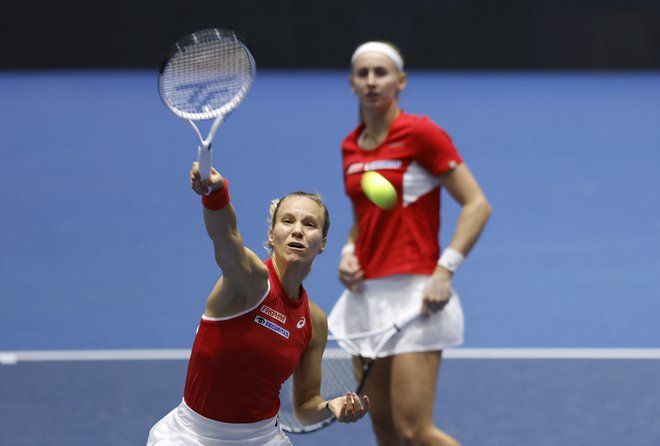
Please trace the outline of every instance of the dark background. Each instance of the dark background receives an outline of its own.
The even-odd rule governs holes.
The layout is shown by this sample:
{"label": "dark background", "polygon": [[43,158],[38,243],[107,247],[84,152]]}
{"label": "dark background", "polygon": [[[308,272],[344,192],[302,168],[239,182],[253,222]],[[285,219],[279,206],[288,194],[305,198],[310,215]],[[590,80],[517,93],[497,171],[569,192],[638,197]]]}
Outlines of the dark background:
{"label": "dark background", "polygon": [[31,0],[27,1],[4,1],[0,6],[1,53],[0,68],[12,69],[71,68],[148,68],[158,66],[171,43],[184,35],[205,27],[230,27],[244,36],[262,68],[346,68],[348,55],[357,44],[370,39],[390,39],[402,49],[409,67],[435,69],[653,69],[660,68],[660,0],[410,0],[406,1],[344,0],[274,0],[270,1],[168,0],[143,2],[134,0],[82,1]]}

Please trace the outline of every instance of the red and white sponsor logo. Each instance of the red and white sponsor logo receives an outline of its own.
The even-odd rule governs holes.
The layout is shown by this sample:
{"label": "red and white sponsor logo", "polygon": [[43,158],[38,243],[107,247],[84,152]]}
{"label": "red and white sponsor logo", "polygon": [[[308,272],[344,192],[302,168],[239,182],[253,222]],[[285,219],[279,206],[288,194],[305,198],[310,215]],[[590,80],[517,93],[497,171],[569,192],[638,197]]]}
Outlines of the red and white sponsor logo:
{"label": "red and white sponsor logo", "polygon": [[265,305],[263,305],[260,309],[261,312],[267,315],[272,318],[277,320],[283,323],[286,321],[286,316],[269,307]]}
{"label": "red and white sponsor logo", "polygon": [[384,160],[377,160],[366,163],[360,162],[354,163],[348,166],[346,171],[346,175],[350,175],[356,173],[358,173],[375,170],[393,170],[400,169],[403,165],[402,160],[392,159],[386,159]]}

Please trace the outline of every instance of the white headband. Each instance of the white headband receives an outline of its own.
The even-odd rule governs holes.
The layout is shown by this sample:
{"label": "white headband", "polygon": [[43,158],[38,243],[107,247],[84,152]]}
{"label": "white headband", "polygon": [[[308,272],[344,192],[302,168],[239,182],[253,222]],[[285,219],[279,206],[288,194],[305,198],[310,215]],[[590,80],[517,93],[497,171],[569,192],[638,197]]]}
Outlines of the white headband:
{"label": "white headband", "polygon": [[371,41],[363,44],[358,47],[352,55],[351,61],[352,65],[358,57],[363,54],[369,52],[375,52],[380,53],[388,57],[392,61],[399,71],[403,71],[403,60],[399,53],[391,46],[385,43],[375,41]]}

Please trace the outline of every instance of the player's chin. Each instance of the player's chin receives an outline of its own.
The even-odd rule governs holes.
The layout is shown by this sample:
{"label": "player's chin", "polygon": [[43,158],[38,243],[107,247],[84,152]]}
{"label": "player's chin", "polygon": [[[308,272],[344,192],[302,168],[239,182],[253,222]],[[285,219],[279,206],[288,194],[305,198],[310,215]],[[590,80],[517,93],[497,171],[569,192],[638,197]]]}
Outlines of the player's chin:
{"label": "player's chin", "polygon": [[288,248],[285,253],[285,257],[289,263],[301,263],[308,262],[312,261],[314,256],[311,256],[309,251],[306,249],[294,248]]}
{"label": "player's chin", "polygon": [[381,102],[381,97],[379,96],[365,96],[362,101],[364,106],[376,106],[380,104]]}

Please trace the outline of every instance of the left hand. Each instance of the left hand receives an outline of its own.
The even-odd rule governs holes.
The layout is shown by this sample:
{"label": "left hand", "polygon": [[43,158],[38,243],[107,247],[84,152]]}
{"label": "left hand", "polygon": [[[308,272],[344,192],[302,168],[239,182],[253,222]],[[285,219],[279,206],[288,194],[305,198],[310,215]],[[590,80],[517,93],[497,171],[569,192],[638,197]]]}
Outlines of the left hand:
{"label": "left hand", "polygon": [[452,273],[442,267],[438,266],[432,275],[430,276],[425,288],[422,300],[422,307],[421,312],[425,317],[442,310],[448,302],[452,294]]}
{"label": "left hand", "polygon": [[350,423],[356,422],[364,416],[369,411],[369,398],[365,395],[361,398],[354,392],[347,392],[347,395],[330,400],[327,407],[339,422]]}

